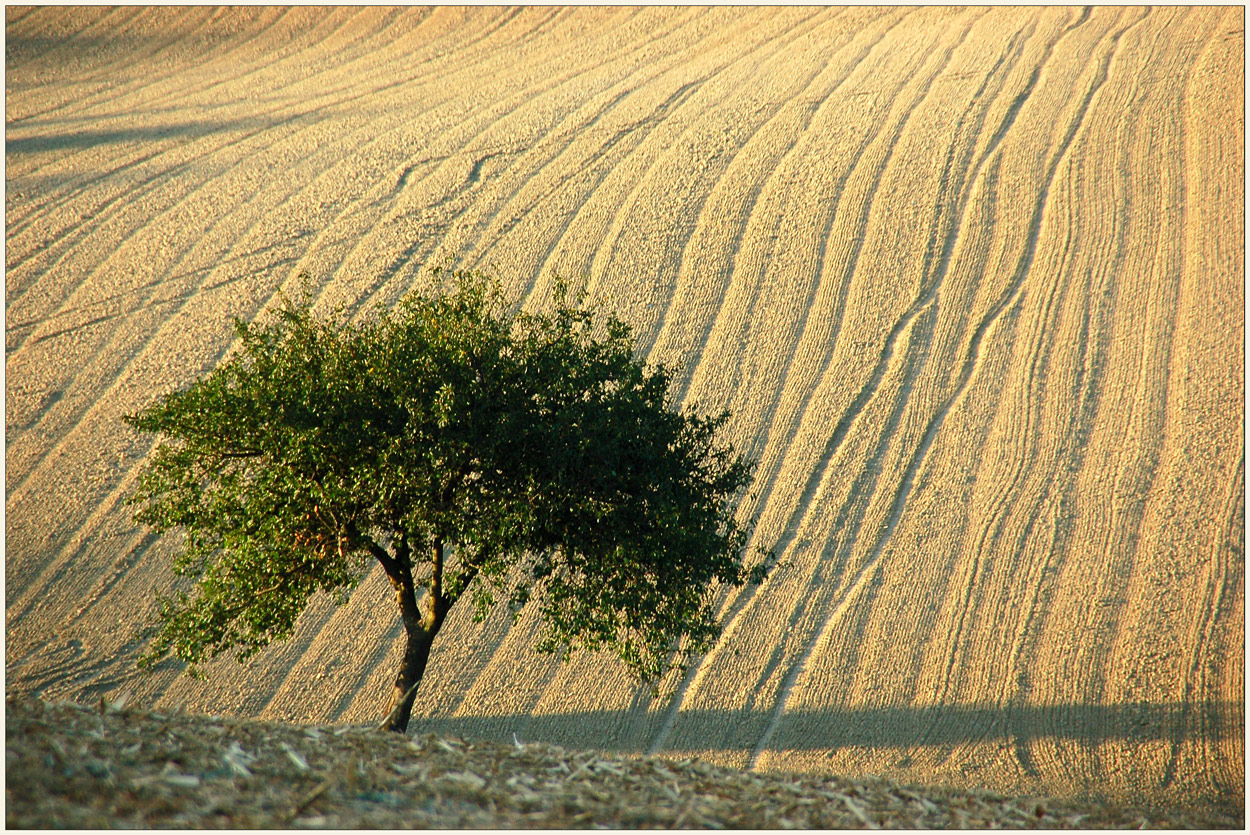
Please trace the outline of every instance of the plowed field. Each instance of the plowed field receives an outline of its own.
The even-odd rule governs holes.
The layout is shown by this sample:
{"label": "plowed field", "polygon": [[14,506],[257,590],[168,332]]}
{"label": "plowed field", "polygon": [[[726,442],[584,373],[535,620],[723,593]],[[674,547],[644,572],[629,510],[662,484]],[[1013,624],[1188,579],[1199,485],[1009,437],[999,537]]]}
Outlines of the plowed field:
{"label": "plowed field", "polygon": [[725,632],[716,648],[654,698],[605,656],[575,656],[567,666],[533,652],[535,620],[451,614],[422,687],[413,728],[468,737],[671,755],[742,768],[864,775],[1040,795],[1099,795],[1130,802],[1244,805],[1244,8],[918,8],[238,8],[6,8],[6,557],[6,672],[9,691],[86,699],[129,691],[136,706],[313,722],[360,722],[380,717],[399,652],[400,627],[379,569],[339,608],[321,600],[302,617],[296,636],[242,667],[222,657],[199,683],[169,666],[146,678],[133,671],[159,594],[172,589],[171,544],[137,529],[122,503],[149,448],[120,418],[212,368],[231,347],[230,315],[253,319],[308,271],[324,303],[363,313],[423,281],[427,263],[494,268],[514,294],[541,305],[556,271],[631,323],[649,358],[682,363],[677,399],[734,414],[730,440],[761,461],[753,494],[741,507],[782,562],[765,583],[720,598]]}

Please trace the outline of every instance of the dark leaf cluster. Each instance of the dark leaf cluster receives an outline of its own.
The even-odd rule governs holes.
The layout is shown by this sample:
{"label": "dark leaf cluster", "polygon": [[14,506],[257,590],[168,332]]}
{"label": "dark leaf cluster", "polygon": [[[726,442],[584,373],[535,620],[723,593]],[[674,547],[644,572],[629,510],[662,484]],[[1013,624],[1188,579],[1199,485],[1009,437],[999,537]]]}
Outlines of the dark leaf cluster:
{"label": "dark leaf cluster", "polygon": [[169,654],[193,664],[235,647],[242,658],[289,634],[313,593],[346,594],[376,559],[401,595],[421,588],[435,630],[445,611],[467,592],[481,616],[500,597],[516,610],[533,598],[547,630],[541,648],[566,654],[575,647],[613,649],[641,679],[651,680],[708,646],[718,633],[711,604],[716,585],[760,581],[764,569],[743,564],[749,529],[735,520],[734,505],[751,476],[751,465],[718,440],[728,415],[704,417],[670,403],[671,370],[639,361],[627,325],[571,303],[561,282],[549,313],[516,312],[492,279],[477,272],[435,273],[435,285],[359,322],[314,314],[309,292],[258,323],[235,322],[239,348],[210,374],[126,419],[136,430],[160,436],[131,496],[138,520],[158,530],[184,534],[175,567],[190,586],[164,602],[161,629],[145,659],[147,663]]}

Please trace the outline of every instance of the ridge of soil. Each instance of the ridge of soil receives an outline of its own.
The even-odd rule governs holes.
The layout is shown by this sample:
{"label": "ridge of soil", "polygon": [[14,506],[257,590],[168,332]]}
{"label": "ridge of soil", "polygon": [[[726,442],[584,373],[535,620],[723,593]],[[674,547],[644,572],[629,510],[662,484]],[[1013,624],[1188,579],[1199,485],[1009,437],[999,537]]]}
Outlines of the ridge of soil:
{"label": "ridge of soil", "polygon": [[772,828],[1242,828],[1245,810],[1173,810],[1109,806],[1090,799],[1010,798],[989,792],[901,785],[880,779],[742,772],[698,761],[574,751],[542,743],[499,744],[423,734],[401,736],[358,725],[295,725],[227,717],[161,713],[127,708],[123,700],[91,707],[73,702],[6,698],[6,827],[22,828],[214,827],[219,828]]}

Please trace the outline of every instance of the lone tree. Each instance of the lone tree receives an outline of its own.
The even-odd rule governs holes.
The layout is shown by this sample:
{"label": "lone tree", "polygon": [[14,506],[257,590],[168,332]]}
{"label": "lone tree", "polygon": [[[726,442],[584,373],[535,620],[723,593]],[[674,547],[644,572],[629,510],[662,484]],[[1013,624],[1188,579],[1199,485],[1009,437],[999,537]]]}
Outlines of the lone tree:
{"label": "lone tree", "polygon": [[762,580],[764,565],[744,566],[748,529],[733,518],[734,502],[750,478],[751,464],[716,439],[728,415],[708,417],[669,408],[670,370],[636,360],[628,326],[571,303],[559,282],[550,314],[513,313],[492,279],[476,272],[436,273],[435,290],[408,295],[396,308],[352,325],[339,310],[327,317],[314,316],[308,296],[282,305],[263,323],[233,322],[241,345],[222,365],[183,391],[174,391],[125,421],[141,432],[164,436],[147,461],[129,502],[140,506],[134,518],[159,532],[184,531],[174,571],[194,581],[161,604],[161,627],[140,663],[148,667],[168,654],[194,665],[233,648],[241,662],[272,641],[287,638],[314,592],[330,592],[341,602],[375,559],[395,590],[406,642],[384,728],[405,732],[432,645],[452,606],[468,593],[478,620],[504,594],[514,614],[532,597],[546,627],[539,649],[567,654],[576,647],[613,649],[640,680],[653,681],[708,648],[719,631],[711,607],[714,581],[735,586]]}

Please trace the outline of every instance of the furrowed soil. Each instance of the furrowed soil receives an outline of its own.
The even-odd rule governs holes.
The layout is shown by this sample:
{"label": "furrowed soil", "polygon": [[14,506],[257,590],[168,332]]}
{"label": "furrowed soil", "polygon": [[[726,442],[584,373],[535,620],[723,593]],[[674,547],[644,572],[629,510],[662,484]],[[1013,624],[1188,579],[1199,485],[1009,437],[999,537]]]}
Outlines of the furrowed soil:
{"label": "furrowed soil", "polygon": [[[237,741],[254,776],[296,761],[259,739],[269,733],[309,762],[281,804],[368,759],[314,761],[299,725],[350,726],[379,720],[400,653],[398,619],[380,569],[365,577],[342,608],[317,599],[290,639],[241,666],[223,656],[197,682],[171,663],[144,677],[135,671],[178,543],[138,529],[123,502],[151,445],[120,419],[213,368],[232,347],[231,315],[254,320],[310,273],[321,306],[363,315],[427,281],[426,264],[490,267],[528,307],[545,305],[555,273],[631,323],[646,358],[680,365],[675,400],[734,415],[727,439],[761,463],[741,514],[758,518],[753,540],[781,560],[764,584],[715,594],[724,633],[715,648],[653,696],[604,655],[577,655],[565,666],[536,652],[538,618],[451,612],[423,682],[410,740],[375,741],[406,771],[361,765],[365,791],[402,794],[438,741],[509,763],[513,734],[579,769],[578,751],[615,752],[612,764],[688,760],[726,780],[777,775],[852,797],[836,814],[874,809],[849,791],[872,775],[899,783],[1150,808],[1202,808],[1244,819],[1244,8],[209,8],[6,7],[5,588],[10,790],[22,784],[28,745],[50,745],[28,767],[63,769],[80,756],[82,803],[15,826],[179,820],[191,776],[232,804],[250,790],[247,775],[210,776]],[[147,717],[175,710],[232,717],[187,727],[221,741],[197,767],[145,746]],[[126,693],[132,710],[81,716],[115,745],[80,736],[53,744],[31,696],[93,704]],[[336,782],[300,813],[349,826],[373,821]],[[420,796],[460,822],[484,812],[449,786]],[[127,811],[90,787],[110,776],[141,804]],[[464,796],[500,799],[483,771]],[[697,802],[686,816],[637,822],[696,825]]]}

